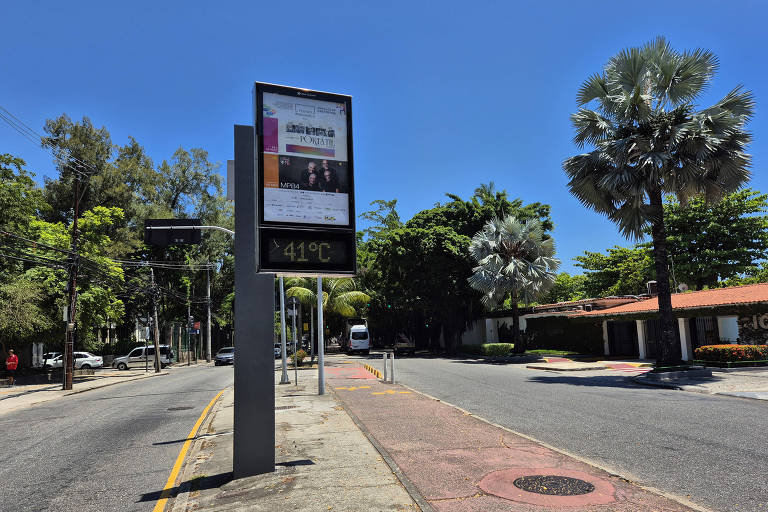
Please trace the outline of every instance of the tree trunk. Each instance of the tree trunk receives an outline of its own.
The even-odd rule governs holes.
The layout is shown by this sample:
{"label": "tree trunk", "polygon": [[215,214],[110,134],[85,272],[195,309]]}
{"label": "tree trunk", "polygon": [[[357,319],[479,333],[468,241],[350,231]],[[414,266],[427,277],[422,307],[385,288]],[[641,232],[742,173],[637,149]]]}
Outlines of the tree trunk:
{"label": "tree trunk", "polygon": [[650,203],[654,211],[654,217],[652,223],[652,236],[658,295],[659,314],[661,322],[661,338],[658,342],[657,359],[657,366],[670,366],[679,364],[681,358],[677,349],[678,342],[675,330],[676,324],[671,302],[671,296],[666,233],[663,216],[662,192],[660,187],[656,187],[649,193]]}
{"label": "tree trunk", "polygon": [[512,326],[512,336],[514,345],[512,353],[521,354],[525,353],[525,349],[519,327],[519,310],[516,295],[512,294],[511,300],[512,308],[512,315],[513,319]]}

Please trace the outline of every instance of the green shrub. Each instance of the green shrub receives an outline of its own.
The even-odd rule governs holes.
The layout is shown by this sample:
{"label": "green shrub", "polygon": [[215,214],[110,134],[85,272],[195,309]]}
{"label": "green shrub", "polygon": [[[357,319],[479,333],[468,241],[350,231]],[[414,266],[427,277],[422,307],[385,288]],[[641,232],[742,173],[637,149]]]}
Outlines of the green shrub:
{"label": "green shrub", "polygon": [[460,351],[464,353],[476,355],[493,356],[506,356],[510,354],[514,346],[512,343],[485,343],[487,344],[475,345],[461,345]]}
{"label": "green shrub", "polygon": [[708,345],[696,348],[693,356],[697,360],[717,362],[758,361],[768,360],[768,345]]}
{"label": "green shrub", "polygon": [[303,365],[303,360],[309,355],[303,350],[299,350],[290,356],[293,363],[297,363],[298,367]]}

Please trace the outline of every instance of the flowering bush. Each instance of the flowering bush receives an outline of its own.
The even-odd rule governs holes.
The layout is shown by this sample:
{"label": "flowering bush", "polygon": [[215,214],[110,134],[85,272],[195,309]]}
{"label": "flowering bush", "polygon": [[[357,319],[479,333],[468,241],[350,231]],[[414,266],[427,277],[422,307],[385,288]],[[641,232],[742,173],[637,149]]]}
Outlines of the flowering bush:
{"label": "flowering bush", "polygon": [[697,360],[723,362],[746,361],[768,360],[768,345],[708,345],[696,348],[694,353]]}
{"label": "flowering bush", "polygon": [[304,359],[309,355],[303,350],[298,350],[298,351],[290,356],[292,361],[292,362],[297,363],[298,366],[302,366]]}

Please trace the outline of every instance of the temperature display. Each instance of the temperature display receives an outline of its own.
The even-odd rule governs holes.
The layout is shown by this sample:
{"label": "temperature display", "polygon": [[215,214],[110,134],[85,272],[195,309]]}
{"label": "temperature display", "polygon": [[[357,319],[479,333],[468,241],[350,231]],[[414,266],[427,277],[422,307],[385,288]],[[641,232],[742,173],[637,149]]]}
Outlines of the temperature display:
{"label": "temperature display", "polygon": [[287,238],[283,239],[273,238],[270,241],[270,249],[269,262],[282,263],[342,263],[346,262],[346,244],[341,241],[328,241],[293,239]]}
{"label": "temperature display", "polygon": [[283,230],[264,230],[262,241],[262,270],[279,269],[302,271],[308,271],[314,269],[320,269],[333,272],[341,271],[347,268],[354,257],[354,235],[345,234],[300,233],[296,234]]}

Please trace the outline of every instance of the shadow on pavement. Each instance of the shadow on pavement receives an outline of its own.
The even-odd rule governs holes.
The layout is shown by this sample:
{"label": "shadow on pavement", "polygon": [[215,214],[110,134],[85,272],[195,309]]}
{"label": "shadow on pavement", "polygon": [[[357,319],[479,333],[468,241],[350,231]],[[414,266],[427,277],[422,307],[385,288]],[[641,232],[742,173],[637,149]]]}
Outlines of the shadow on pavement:
{"label": "shadow on pavement", "polygon": [[580,377],[574,376],[537,376],[529,378],[528,382],[547,384],[561,384],[579,386],[604,387],[627,388],[642,389],[646,386],[641,386],[635,383],[627,376],[584,376]]}
{"label": "shadow on pavement", "polygon": [[177,486],[164,490],[155,491],[143,494],[138,502],[150,502],[157,501],[162,498],[172,498],[177,496],[181,487],[186,483],[189,483],[190,491],[206,490],[220,487],[233,479],[233,472],[226,472],[208,476],[203,476],[191,479]]}

